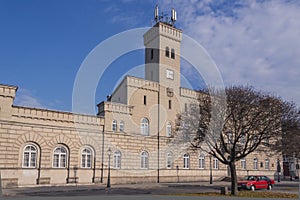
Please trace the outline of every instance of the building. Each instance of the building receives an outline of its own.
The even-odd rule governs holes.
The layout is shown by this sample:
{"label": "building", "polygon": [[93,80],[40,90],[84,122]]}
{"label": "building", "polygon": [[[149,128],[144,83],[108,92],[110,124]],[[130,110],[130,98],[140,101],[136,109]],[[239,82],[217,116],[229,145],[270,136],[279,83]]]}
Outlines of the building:
{"label": "building", "polygon": [[[182,31],[171,24],[158,20],[154,26],[144,34],[145,56],[145,79],[130,76],[126,76],[108,99],[98,104],[98,116],[93,116],[52,110],[24,107],[14,105],[14,100],[18,87],[7,85],[0,85],[0,168],[3,187],[43,184],[59,185],[73,183],[85,184],[107,182],[108,163],[111,167],[111,183],[166,182],[209,180],[209,173],[210,159],[204,152],[190,151],[183,147],[179,147],[174,140],[173,133],[177,114],[189,109],[189,105],[197,101],[199,93],[192,90],[180,87],[180,51],[182,36]],[[238,176],[249,174],[263,174],[273,176],[276,170],[276,160],[260,153],[254,153],[237,164]],[[219,179],[228,175],[228,169],[212,157],[213,179]]]}

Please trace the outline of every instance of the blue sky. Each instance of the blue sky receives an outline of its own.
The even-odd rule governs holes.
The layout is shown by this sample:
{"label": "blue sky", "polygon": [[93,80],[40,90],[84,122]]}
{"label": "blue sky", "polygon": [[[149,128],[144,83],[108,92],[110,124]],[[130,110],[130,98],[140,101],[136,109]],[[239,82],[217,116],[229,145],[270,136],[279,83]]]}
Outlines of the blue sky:
{"label": "blue sky", "polygon": [[[295,101],[299,106],[300,102],[300,62],[298,58],[300,54],[300,5],[298,0],[276,0],[272,1],[238,0],[223,1],[219,0],[176,0],[171,1],[143,0],[118,0],[114,1],[104,0],[54,0],[50,1],[28,0],[0,0],[0,83],[20,86],[15,104],[19,105],[71,111],[72,107],[72,92],[74,80],[82,62],[93,48],[106,39],[123,31],[135,28],[150,26],[154,7],[158,3],[161,10],[168,12],[173,6],[177,10],[178,18],[177,27],[183,29],[184,33],[198,41],[209,53],[219,68],[226,85],[237,84],[248,84],[265,91],[269,91],[286,99]],[[104,100],[107,94],[110,94],[116,83],[129,69],[144,63],[143,50],[130,53],[119,58],[112,64],[99,83],[96,98],[96,102]],[[193,82],[193,86],[197,87],[198,83],[191,67],[187,66],[182,70],[187,78]]]}

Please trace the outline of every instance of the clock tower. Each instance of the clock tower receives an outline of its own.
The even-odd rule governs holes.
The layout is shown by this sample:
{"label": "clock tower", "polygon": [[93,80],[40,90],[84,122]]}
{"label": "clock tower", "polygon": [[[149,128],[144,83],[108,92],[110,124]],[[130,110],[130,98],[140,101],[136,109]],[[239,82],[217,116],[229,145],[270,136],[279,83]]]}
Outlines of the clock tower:
{"label": "clock tower", "polygon": [[172,9],[171,14],[171,21],[163,21],[163,17],[158,16],[158,7],[156,7],[155,12],[155,16],[156,24],[148,31],[144,34],[145,56],[145,79],[148,80],[158,82],[162,86],[171,89],[175,93],[179,94],[180,82],[180,46],[182,38],[182,31],[174,26],[176,19],[176,13],[174,9]]}

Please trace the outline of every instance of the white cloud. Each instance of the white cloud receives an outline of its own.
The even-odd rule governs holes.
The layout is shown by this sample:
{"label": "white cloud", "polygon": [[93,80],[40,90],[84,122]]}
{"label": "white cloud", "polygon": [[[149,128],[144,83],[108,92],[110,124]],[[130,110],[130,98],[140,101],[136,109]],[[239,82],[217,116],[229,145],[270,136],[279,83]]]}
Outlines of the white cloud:
{"label": "white cloud", "polygon": [[[256,88],[271,92],[283,97],[285,99],[294,101],[300,105],[300,42],[300,5],[299,1],[284,0],[264,1],[257,1],[251,0],[245,1],[189,0],[178,0],[174,5],[178,14],[178,27],[182,28],[184,33],[196,39],[210,54],[218,66],[220,70],[224,80],[227,85],[237,84],[252,85]],[[172,6],[170,2],[164,2],[164,8]]]}
{"label": "white cloud", "polygon": [[26,89],[20,88],[17,92],[16,98],[15,100],[15,104],[21,106],[37,108],[45,108],[39,100],[35,97],[34,96],[32,92]]}

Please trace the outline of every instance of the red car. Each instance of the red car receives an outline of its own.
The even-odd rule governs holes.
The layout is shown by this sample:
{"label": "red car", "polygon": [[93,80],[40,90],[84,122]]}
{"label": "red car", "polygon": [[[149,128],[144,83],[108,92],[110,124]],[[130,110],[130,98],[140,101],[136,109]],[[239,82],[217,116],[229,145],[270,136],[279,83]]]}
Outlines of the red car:
{"label": "red car", "polygon": [[248,189],[253,191],[257,189],[266,189],[271,190],[275,183],[275,181],[274,180],[269,178],[266,176],[259,176],[255,175],[253,176],[245,176],[242,181],[238,181],[238,190],[243,189]]}

